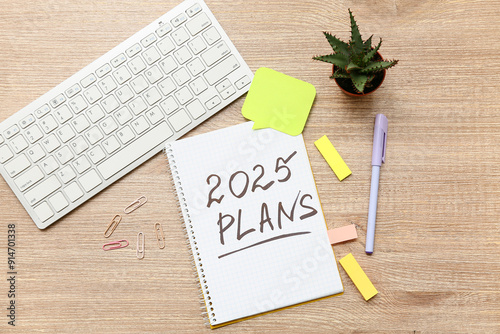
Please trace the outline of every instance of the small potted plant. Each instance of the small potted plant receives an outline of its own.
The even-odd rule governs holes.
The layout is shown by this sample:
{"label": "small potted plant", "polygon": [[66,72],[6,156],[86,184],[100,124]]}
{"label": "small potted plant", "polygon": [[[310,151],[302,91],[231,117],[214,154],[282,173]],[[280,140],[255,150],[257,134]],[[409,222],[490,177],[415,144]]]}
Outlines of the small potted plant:
{"label": "small potted plant", "polygon": [[335,80],[338,86],[347,94],[353,96],[362,96],[373,92],[381,85],[385,77],[385,70],[397,64],[398,60],[384,60],[378,51],[382,42],[382,38],[376,47],[372,47],[372,39],[373,35],[364,42],[362,38],[359,29],[350,9],[349,10],[351,26],[351,40],[347,43],[326,32],[324,34],[331,46],[334,52],[332,54],[314,57],[312,59],[327,62],[333,65],[333,70],[331,78]]}

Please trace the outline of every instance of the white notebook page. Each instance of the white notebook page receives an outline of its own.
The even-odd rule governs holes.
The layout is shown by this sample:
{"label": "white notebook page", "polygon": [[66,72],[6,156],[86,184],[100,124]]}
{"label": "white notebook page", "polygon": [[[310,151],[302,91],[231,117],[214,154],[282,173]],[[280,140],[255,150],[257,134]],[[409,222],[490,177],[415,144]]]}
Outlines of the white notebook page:
{"label": "white notebook page", "polygon": [[209,321],[212,326],[276,309],[340,293],[343,289],[333,251],[328,241],[327,230],[302,135],[294,137],[271,129],[252,130],[253,122],[245,123],[167,144],[166,152],[171,169],[207,308]]}

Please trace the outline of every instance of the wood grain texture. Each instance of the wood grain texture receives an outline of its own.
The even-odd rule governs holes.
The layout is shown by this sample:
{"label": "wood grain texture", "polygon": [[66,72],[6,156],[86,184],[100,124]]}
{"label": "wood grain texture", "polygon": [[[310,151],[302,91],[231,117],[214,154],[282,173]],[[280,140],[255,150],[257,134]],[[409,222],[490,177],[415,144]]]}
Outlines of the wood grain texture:
{"label": "wood grain texture", "polygon": [[[403,333],[500,333],[500,92],[499,59],[500,1],[439,0],[349,1],[207,0],[208,4],[253,71],[265,66],[314,84],[318,93],[304,133],[304,137],[329,228],[355,223],[360,238],[334,247],[338,259],[351,251],[380,293],[366,303],[341,268],[345,294],[216,329],[218,333],[254,332]],[[125,333],[209,332],[200,314],[199,295],[164,158],[160,153],[45,231],[38,230],[2,178],[0,182],[0,243],[1,277],[5,277],[7,224],[15,223],[17,240],[17,331],[26,332],[106,333],[118,330]],[[14,0],[0,2],[0,122],[176,5],[178,1],[134,1]],[[344,95],[329,78],[329,65],[311,60],[311,56],[331,52],[321,31],[329,31],[346,40],[350,34],[347,8],[352,8],[364,37],[384,38],[381,55],[401,62],[389,72],[380,90],[360,100]],[[387,159],[381,174],[375,253],[370,257],[363,254],[368,206],[373,119],[376,113],[384,113],[389,119]],[[134,245],[118,252],[102,252],[101,247],[106,240],[101,236],[110,218],[143,193],[150,199],[143,208],[125,217],[112,237],[133,240],[139,230],[146,233],[146,257],[138,261]],[[314,146],[314,141],[326,133],[354,174],[340,183]],[[191,132],[190,136],[244,122],[241,112],[242,98]],[[6,321],[7,281],[0,279],[0,332],[10,329]],[[153,223],[161,221],[166,231],[167,247],[162,250],[155,246]]]}

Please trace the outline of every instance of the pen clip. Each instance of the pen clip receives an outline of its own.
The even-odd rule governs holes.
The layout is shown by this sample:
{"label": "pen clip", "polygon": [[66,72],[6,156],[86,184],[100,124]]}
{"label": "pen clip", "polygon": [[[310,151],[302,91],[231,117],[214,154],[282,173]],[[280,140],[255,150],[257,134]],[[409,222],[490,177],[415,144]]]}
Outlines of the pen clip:
{"label": "pen clip", "polygon": [[384,132],[383,135],[383,139],[382,156],[382,162],[385,163],[386,149],[387,138],[387,134],[385,130]]}
{"label": "pen clip", "polygon": [[388,120],[386,116],[382,114],[377,114],[375,118],[374,134],[373,141],[372,162],[372,166],[381,166],[382,163],[385,163],[386,153],[386,149],[388,126]]}

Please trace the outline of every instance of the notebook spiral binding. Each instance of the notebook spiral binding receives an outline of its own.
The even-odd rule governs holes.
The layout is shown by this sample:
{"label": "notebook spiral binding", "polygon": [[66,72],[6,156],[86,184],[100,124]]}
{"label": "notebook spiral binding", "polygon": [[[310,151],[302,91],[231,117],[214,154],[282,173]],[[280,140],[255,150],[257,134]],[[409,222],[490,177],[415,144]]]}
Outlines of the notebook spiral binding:
{"label": "notebook spiral binding", "polygon": [[167,144],[164,153],[168,160],[170,168],[170,176],[171,182],[175,189],[178,201],[177,205],[179,211],[179,215],[182,220],[182,224],[186,237],[186,243],[191,250],[190,255],[194,271],[194,275],[199,288],[200,289],[199,298],[201,313],[207,326],[216,321],[216,316],[214,306],[210,295],[208,283],[206,276],[205,277],[202,261],[202,256],[198,247],[197,248],[196,236],[192,224],[183,191],[182,185],[177,168],[173,151],[170,144]]}

